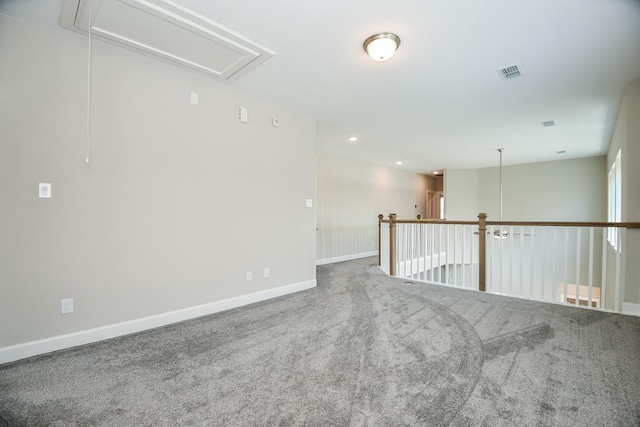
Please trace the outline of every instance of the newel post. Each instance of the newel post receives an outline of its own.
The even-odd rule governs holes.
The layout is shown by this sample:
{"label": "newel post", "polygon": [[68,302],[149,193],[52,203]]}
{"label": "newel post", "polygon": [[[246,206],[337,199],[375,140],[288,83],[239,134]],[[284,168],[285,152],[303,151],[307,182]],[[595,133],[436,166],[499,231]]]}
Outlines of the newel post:
{"label": "newel post", "polygon": [[478,217],[479,219],[479,250],[478,254],[479,258],[479,291],[486,292],[486,217],[486,213],[479,213]]}
{"label": "newel post", "polygon": [[389,267],[390,271],[390,276],[395,276],[396,274],[396,225],[395,221],[398,216],[392,212],[389,216],[389,234],[390,256],[390,263]]}
{"label": "newel post", "polygon": [[384,217],[381,213],[378,216],[378,266],[381,266],[381,223]]}

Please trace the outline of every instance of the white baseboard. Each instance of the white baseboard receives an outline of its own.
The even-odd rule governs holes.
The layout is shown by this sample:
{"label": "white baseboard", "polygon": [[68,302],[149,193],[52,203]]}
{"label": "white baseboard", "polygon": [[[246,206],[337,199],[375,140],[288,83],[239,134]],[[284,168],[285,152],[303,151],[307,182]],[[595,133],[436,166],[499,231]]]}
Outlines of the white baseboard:
{"label": "white baseboard", "polygon": [[357,259],[369,257],[376,256],[378,255],[378,251],[371,251],[373,252],[368,252],[335,257],[316,260],[316,265],[323,265],[352,260]]}
{"label": "white baseboard", "polygon": [[125,335],[220,312],[239,307],[316,287],[316,279],[284,286],[192,307],[125,322],[30,342],[6,347],[0,348],[0,364],[14,361],[38,355]]}
{"label": "white baseboard", "polygon": [[640,304],[623,302],[622,307],[622,313],[627,315],[631,315],[640,316]]}

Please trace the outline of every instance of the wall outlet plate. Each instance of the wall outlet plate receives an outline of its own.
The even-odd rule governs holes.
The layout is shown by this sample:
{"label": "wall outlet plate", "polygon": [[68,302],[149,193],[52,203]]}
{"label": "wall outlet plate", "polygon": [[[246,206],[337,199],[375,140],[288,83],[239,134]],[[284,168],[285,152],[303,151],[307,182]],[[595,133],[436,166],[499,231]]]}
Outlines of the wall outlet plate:
{"label": "wall outlet plate", "polygon": [[61,300],[61,314],[68,314],[73,313],[74,310],[73,305],[73,299],[65,299]]}

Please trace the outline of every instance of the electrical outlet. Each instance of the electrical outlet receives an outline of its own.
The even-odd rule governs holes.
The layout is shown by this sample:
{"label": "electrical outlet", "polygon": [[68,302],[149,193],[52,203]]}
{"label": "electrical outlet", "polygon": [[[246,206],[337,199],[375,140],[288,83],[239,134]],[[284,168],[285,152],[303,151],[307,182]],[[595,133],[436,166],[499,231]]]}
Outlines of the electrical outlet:
{"label": "electrical outlet", "polygon": [[246,274],[246,279],[247,281],[251,281],[252,279],[252,271],[248,271]]}
{"label": "electrical outlet", "polygon": [[61,314],[68,314],[73,313],[74,310],[73,305],[73,299],[65,299],[61,300]]}
{"label": "electrical outlet", "polygon": [[264,278],[266,278],[270,277],[270,269],[268,268],[264,268]]}

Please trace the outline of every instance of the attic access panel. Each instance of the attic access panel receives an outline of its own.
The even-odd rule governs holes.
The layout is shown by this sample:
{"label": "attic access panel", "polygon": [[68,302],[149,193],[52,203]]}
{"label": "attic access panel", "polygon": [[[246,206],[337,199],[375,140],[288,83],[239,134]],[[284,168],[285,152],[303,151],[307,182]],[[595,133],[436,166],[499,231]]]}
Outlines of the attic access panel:
{"label": "attic access panel", "polygon": [[167,0],[63,0],[60,22],[62,27],[86,34],[90,32],[92,37],[190,69],[195,70],[221,81],[230,82],[245,74],[273,56],[274,52],[200,15]]}

